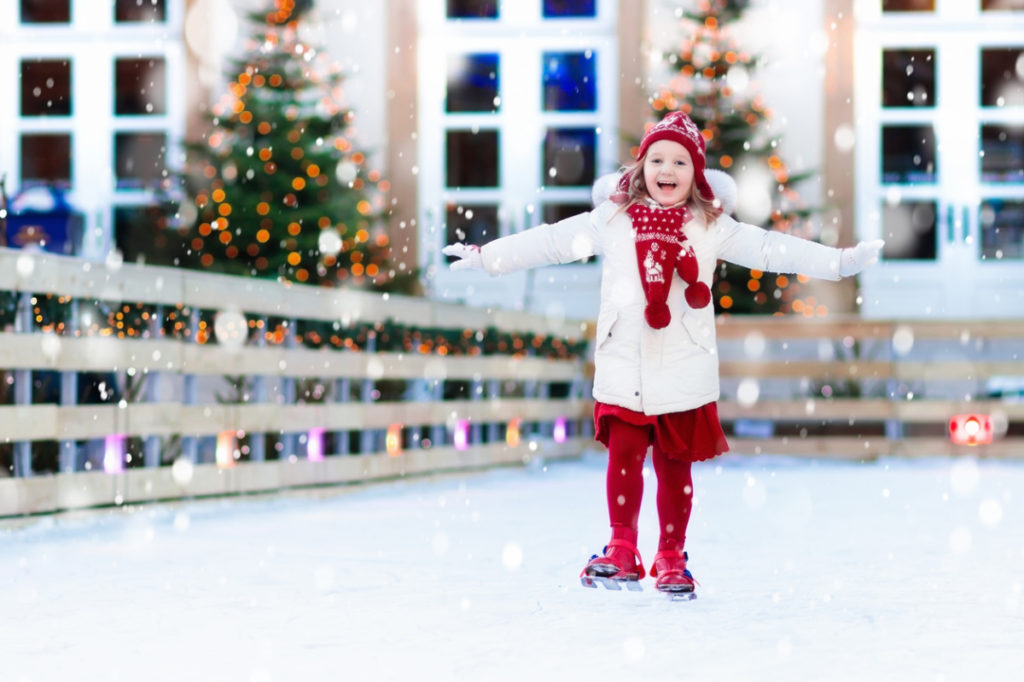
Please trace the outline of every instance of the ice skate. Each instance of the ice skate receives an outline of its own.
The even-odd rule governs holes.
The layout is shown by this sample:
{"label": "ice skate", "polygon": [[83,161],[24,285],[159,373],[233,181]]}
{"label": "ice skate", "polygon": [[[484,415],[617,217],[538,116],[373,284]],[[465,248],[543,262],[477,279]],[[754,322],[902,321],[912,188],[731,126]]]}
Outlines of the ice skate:
{"label": "ice skate", "polygon": [[696,581],[686,566],[688,558],[686,551],[675,550],[659,551],[655,556],[651,571],[651,576],[656,578],[655,588],[660,591],[672,595],[674,599],[696,599],[695,589]]}
{"label": "ice skate", "polygon": [[623,584],[628,589],[638,591],[642,589],[638,583],[646,574],[639,551],[633,543],[620,539],[612,539],[604,549],[603,555],[593,555],[579,576],[584,586],[594,588],[599,583],[608,589],[620,590]]}

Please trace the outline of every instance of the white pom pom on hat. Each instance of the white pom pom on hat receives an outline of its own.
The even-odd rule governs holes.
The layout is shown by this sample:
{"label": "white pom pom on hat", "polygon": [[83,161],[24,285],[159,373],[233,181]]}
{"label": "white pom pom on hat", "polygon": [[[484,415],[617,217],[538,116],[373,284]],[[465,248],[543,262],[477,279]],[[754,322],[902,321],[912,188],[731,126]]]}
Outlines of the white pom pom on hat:
{"label": "white pom pom on hat", "polygon": [[621,174],[617,172],[613,172],[600,176],[594,183],[592,189],[592,198],[593,206],[596,207],[609,199],[612,193],[616,190]]}
{"label": "white pom pom on hat", "polygon": [[715,196],[719,201],[723,210],[726,215],[731,215],[735,210],[738,198],[738,189],[736,183],[728,174],[723,171],[715,169],[709,169],[705,171],[705,177]]}

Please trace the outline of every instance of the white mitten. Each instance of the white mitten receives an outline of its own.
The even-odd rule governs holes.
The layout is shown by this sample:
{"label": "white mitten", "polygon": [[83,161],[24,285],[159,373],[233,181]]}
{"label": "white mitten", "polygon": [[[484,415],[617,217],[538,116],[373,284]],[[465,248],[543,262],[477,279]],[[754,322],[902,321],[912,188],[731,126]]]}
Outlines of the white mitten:
{"label": "white mitten", "polygon": [[839,276],[844,277],[855,275],[877,261],[884,244],[884,240],[874,240],[869,242],[860,242],[855,247],[842,249],[840,259]]}
{"label": "white mitten", "polygon": [[450,264],[450,270],[454,271],[463,270],[480,270],[484,269],[480,247],[481,246],[461,243],[453,243],[442,248],[442,253],[449,256],[453,256],[460,259]]}

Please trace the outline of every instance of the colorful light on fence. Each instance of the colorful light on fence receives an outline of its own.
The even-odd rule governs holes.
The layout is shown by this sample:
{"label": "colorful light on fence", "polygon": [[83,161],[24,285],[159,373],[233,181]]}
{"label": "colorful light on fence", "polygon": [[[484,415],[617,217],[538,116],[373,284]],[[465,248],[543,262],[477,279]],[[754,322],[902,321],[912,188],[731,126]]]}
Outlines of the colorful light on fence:
{"label": "colorful light on fence", "polygon": [[517,417],[508,422],[505,435],[506,444],[510,447],[517,447],[521,441],[521,429],[522,419]]}
{"label": "colorful light on fence", "polygon": [[559,417],[554,421],[553,430],[553,438],[556,443],[564,443],[567,439],[567,432],[568,430],[566,417]]}
{"label": "colorful light on fence", "polygon": [[402,455],[402,438],[403,424],[391,424],[387,429],[385,441],[386,449],[387,454],[392,457],[396,457]]}
{"label": "colorful light on fence", "polygon": [[112,434],[105,437],[103,465],[104,472],[109,473],[122,473],[124,470],[125,438],[125,434]]}
{"label": "colorful light on fence", "polygon": [[307,434],[307,459],[310,461],[323,461],[325,456],[324,449],[324,428],[320,427],[312,427]]}
{"label": "colorful light on fence", "polygon": [[216,445],[215,457],[216,463],[219,468],[229,468],[235,465],[234,453],[236,448],[236,432],[233,430],[226,430],[218,433]]}
{"label": "colorful light on fence", "polygon": [[961,414],[952,416],[950,420],[949,431],[951,440],[954,444],[971,446],[991,443],[993,439],[993,430],[991,416],[983,414]]}
{"label": "colorful light on fence", "polygon": [[467,450],[469,446],[469,420],[456,420],[453,437],[453,441],[455,449],[460,451]]}

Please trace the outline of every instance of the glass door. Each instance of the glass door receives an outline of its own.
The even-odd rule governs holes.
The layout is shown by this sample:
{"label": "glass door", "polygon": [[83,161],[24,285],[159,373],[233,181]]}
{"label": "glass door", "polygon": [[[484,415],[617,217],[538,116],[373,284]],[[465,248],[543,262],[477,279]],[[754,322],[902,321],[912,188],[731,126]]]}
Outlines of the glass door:
{"label": "glass door", "polygon": [[857,231],[861,239],[882,237],[887,241],[881,263],[861,274],[862,312],[869,317],[964,318],[1018,316],[1024,304],[1024,52],[1024,1],[1012,0],[868,0],[858,3],[855,78],[857,123]]}
{"label": "glass door", "polygon": [[457,240],[481,245],[543,222],[549,223],[590,209],[590,187],[598,174],[616,169],[617,134],[614,121],[617,103],[615,3],[608,0],[489,2],[433,1],[420,4],[419,91],[419,124],[420,257],[430,295],[438,298],[560,315],[580,316],[597,313],[599,270],[593,262],[565,265],[493,278],[482,272],[451,272],[440,248]]}

